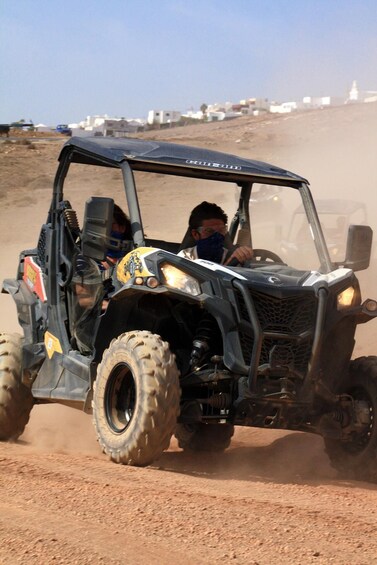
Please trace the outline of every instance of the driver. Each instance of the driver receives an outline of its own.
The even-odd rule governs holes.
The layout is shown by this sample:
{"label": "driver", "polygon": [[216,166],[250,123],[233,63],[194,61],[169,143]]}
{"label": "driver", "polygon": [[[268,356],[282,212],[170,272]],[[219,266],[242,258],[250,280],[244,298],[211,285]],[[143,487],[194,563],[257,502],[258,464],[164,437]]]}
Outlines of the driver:
{"label": "driver", "polygon": [[189,222],[189,232],[193,240],[196,242],[194,246],[183,249],[177,254],[189,259],[203,259],[224,265],[228,265],[232,262],[236,261],[242,265],[253,257],[253,249],[249,246],[239,246],[234,248],[228,233],[227,222],[228,219],[225,213],[218,205],[204,201],[193,209],[190,215]]}

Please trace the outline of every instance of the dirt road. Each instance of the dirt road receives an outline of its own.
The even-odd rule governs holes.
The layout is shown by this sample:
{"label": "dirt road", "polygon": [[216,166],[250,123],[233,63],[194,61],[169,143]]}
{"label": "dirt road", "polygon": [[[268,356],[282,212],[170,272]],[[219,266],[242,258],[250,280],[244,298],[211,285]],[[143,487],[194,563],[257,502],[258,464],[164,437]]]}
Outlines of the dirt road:
{"label": "dirt road", "polygon": [[[377,486],[361,482],[340,480],[329,464],[321,438],[305,434],[252,429],[237,429],[230,448],[224,454],[190,456],[179,450],[174,439],[169,450],[153,465],[147,468],[124,467],[110,463],[99,450],[90,416],[62,406],[35,406],[23,437],[16,444],[0,443],[0,565],[100,564],[189,565],[232,563],[239,565],[305,564],[369,565],[377,562]],[[243,118],[224,124],[213,124],[153,133],[163,138],[230,151],[249,157],[275,162],[310,178],[315,198],[325,194],[354,196],[367,202],[373,224],[375,220],[377,174],[371,149],[377,137],[377,106],[364,107],[254,120]],[[0,183],[0,279],[14,276],[19,250],[35,245],[41,223],[45,220],[57,158],[62,140],[28,146],[3,145],[0,149],[1,178]],[[377,353],[377,320],[358,329],[355,356]],[[0,331],[19,331],[13,302],[2,294],[0,304],[2,314]],[[375,280],[364,274],[363,285],[369,296],[377,298]]]}
{"label": "dirt road", "polygon": [[377,563],[376,529],[377,525],[377,488],[366,483],[338,481],[329,465],[320,438],[297,433],[238,429],[231,448],[221,456],[188,456],[177,448],[175,442],[156,464],[146,469],[112,465],[98,450],[90,417],[67,408],[43,406],[34,408],[27,433],[19,444],[2,444],[0,451],[0,562],[5,565],[16,563],[113,564],[192,564],[229,562],[240,564],[304,564],[308,563],[365,564]]}

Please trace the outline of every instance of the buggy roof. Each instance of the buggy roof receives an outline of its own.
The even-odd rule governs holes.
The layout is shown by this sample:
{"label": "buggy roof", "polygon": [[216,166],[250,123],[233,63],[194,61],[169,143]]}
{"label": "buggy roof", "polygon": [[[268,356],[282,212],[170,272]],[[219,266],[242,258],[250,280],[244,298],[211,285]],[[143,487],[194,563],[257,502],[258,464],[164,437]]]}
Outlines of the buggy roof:
{"label": "buggy roof", "polygon": [[305,179],[293,173],[263,162],[243,158],[233,155],[201,148],[178,144],[158,141],[129,138],[87,138],[73,137],[65,143],[59,158],[61,160],[65,154],[70,153],[70,162],[115,167],[120,167],[123,162],[128,161],[132,169],[144,171],[221,180],[231,182],[269,181],[273,184],[287,185],[297,187],[302,183],[308,183]]}

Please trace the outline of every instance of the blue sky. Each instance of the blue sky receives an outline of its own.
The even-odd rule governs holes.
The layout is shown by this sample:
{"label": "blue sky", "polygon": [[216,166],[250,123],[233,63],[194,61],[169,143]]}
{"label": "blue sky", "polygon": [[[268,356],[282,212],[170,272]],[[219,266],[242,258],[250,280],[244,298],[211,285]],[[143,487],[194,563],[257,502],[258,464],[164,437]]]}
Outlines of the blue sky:
{"label": "blue sky", "polygon": [[8,123],[22,118],[51,125],[82,120],[88,115],[108,113],[112,117],[146,117],[149,109],[167,109],[184,111],[190,108],[198,109],[202,103],[233,101],[256,96],[278,101],[298,100],[307,95],[346,95],[354,79],[361,90],[377,90],[377,0],[38,0],[0,0],[0,123]]}

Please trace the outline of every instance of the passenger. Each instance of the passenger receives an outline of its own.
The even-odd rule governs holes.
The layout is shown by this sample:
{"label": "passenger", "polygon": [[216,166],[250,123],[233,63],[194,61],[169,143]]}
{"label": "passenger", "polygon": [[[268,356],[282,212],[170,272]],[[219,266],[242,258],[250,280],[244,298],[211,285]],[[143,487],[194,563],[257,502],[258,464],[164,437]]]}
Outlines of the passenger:
{"label": "passenger", "polygon": [[97,262],[82,255],[78,255],[75,260],[75,270],[72,279],[72,304],[70,318],[71,345],[78,350],[85,355],[92,353],[94,335],[97,322],[102,310],[102,304],[106,294],[106,290],[101,271]]}
{"label": "passenger", "polygon": [[180,251],[178,255],[191,259],[203,259],[218,263],[225,265],[236,262],[242,265],[253,257],[253,250],[251,246],[242,246],[234,247],[229,238],[227,223],[228,218],[224,211],[216,204],[204,201],[192,210],[189,220],[189,231],[196,244]]}
{"label": "passenger", "polygon": [[72,280],[73,298],[73,305],[71,319],[71,333],[74,344],[83,354],[89,354],[92,350],[93,339],[97,321],[101,313],[106,310],[108,303],[108,296],[114,289],[112,277],[116,264],[130,250],[124,242],[132,239],[131,224],[129,219],[122,209],[114,203],[113,221],[110,236],[110,247],[107,251],[105,260],[100,263],[80,254],[76,256]]}
{"label": "passenger", "polygon": [[[118,244],[119,242],[123,243],[128,240],[132,240],[132,233],[130,220],[122,209],[116,204],[114,204],[113,219],[112,228],[110,234],[111,243]],[[108,268],[115,265],[119,259],[123,258],[124,256],[129,250],[123,245],[116,249],[111,248],[107,250],[106,258],[102,263],[103,268]]]}

